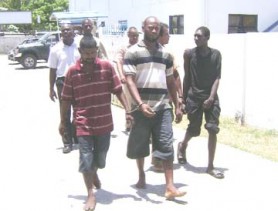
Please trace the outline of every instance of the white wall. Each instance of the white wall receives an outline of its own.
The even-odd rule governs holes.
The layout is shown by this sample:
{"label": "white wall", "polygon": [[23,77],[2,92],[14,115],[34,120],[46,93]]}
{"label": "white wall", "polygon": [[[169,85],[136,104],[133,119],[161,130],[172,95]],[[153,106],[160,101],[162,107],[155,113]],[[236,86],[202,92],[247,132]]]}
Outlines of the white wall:
{"label": "white wall", "polygon": [[[278,99],[277,95],[278,85],[278,69],[277,65],[278,51],[278,33],[248,33],[246,34],[211,34],[211,38],[209,42],[209,46],[219,49],[222,55],[222,75],[220,83],[219,92],[220,101],[222,110],[221,115],[229,117],[234,117],[237,112],[245,115],[245,123],[258,127],[278,130]],[[174,49],[175,56],[179,62],[180,67],[179,72],[183,79],[183,51],[187,48],[195,47],[193,37],[180,35],[171,35],[169,48]],[[126,38],[121,36],[103,36],[102,38],[106,47],[111,54],[110,58],[112,58],[114,53],[123,42],[126,42]]]}
{"label": "white wall", "polygon": [[207,12],[207,18],[208,26],[213,29],[214,33],[228,33],[228,14],[241,14],[258,15],[258,30],[259,32],[264,30],[272,24],[278,19],[277,13],[278,9],[278,0],[232,0],[234,1],[226,0],[207,0],[206,8]]}
{"label": "white wall", "polygon": [[[106,14],[110,17],[106,20],[112,24],[117,24],[119,20],[128,20],[129,26],[135,26],[140,29],[142,21],[147,17],[151,15],[155,15],[162,21],[168,23],[169,21],[169,15],[184,15],[185,27],[185,34],[192,34],[197,27],[201,25],[206,25],[215,33],[227,33],[228,29],[228,14],[258,14],[258,31],[263,31],[278,19],[277,15],[278,7],[278,0],[195,0],[100,0],[69,0],[69,7],[70,11],[96,11],[100,13]],[[278,27],[276,29],[278,32]]]}

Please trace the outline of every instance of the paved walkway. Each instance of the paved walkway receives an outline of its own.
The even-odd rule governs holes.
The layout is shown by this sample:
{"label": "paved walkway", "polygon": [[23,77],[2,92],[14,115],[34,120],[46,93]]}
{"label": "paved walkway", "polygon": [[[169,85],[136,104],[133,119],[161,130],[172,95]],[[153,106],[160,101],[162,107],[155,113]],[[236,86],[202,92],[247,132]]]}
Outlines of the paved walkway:
{"label": "paved walkway", "polygon": [[[58,103],[52,103],[48,98],[48,71],[41,69],[24,71],[20,69],[10,69],[0,73],[0,78],[5,78],[10,80],[1,80],[0,87],[2,99],[0,103],[1,131],[0,166],[1,170],[0,179],[0,211],[7,211],[20,210],[25,211],[82,211],[83,204],[86,197],[86,191],[82,177],[78,172],[78,151],[76,150],[69,154],[63,155],[61,149],[61,141],[58,134]],[[124,113],[119,107],[113,107],[115,129],[112,134],[111,147],[108,155],[106,168],[98,172],[102,183],[102,188],[96,192],[97,204],[96,211],[116,211],[120,210],[145,211],[162,211],[166,210],[183,211],[278,211],[277,201],[278,179],[278,164],[221,144],[218,145],[215,162],[215,166],[225,172],[225,179],[219,181],[205,173],[207,162],[207,141],[202,138],[195,138],[190,142],[188,150],[188,165],[178,165],[175,159],[174,174],[175,184],[180,188],[187,191],[187,195],[174,201],[165,201],[164,196],[165,182],[163,174],[153,172],[150,163],[150,157],[146,161],[146,170],[147,188],[143,190],[138,190],[133,186],[137,180],[137,171],[135,161],[126,158],[127,135],[122,132],[124,128]],[[183,138],[184,130],[174,128],[175,148],[179,140]]]}

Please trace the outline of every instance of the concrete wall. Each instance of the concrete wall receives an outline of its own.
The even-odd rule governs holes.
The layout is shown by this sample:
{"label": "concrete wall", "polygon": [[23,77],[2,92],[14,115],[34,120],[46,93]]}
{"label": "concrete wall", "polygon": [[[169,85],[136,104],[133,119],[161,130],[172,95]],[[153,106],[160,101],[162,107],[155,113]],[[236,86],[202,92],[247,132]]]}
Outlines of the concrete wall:
{"label": "concrete wall", "polygon": [[21,35],[14,35],[12,36],[0,36],[0,54],[7,54],[10,50],[14,48],[19,44],[25,39],[27,38],[27,36]]}
{"label": "concrete wall", "polygon": [[[248,33],[246,34],[212,34],[209,43],[211,47],[219,49],[222,55],[222,76],[219,89],[219,93],[223,116],[231,117],[235,117],[236,114],[243,115],[245,123],[251,125],[259,127],[278,130],[278,100],[277,95],[278,85],[277,81],[278,75],[278,68],[277,64],[278,52],[278,33]],[[178,35],[171,35],[169,47],[175,55],[179,63],[180,67],[179,72],[183,79],[183,60],[182,56],[185,49],[195,47],[193,37]],[[123,43],[127,41],[125,37],[119,36],[103,36],[102,39],[112,58],[115,52]]]}

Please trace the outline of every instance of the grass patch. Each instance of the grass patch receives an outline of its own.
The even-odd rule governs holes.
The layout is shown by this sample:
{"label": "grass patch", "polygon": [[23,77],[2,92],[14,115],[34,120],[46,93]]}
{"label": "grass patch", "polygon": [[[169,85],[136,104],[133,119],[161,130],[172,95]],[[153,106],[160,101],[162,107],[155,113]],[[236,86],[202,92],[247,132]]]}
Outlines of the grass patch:
{"label": "grass patch", "polygon": [[[255,154],[262,157],[273,161],[278,162],[278,131],[272,130],[261,129],[249,126],[242,126],[233,119],[225,117],[220,117],[220,131],[218,135],[218,142],[227,145],[237,148],[241,150]],[[185,129],[189,123],[185,115],[183,121],[179,124],[175,124],[175,126]],[[202,131],[200,136],[207,137],[207,131],[202,126]]]}

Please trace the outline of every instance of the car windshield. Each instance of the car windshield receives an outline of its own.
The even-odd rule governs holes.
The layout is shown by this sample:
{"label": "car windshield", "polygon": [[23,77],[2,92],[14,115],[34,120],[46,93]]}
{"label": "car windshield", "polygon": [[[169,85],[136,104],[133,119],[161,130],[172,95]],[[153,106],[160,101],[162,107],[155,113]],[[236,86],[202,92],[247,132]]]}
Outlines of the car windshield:
{"label": "car windshield", "polygon": [[55,33],[59,34],[59,32],[48,32],[50,33],[46,33],[38,39],[41,41],[47,40],[50,35],[53,34],[57,34]]}
{"label": "car windshield", "polygon": [[41,41],[48,39],[47,38],[51,33],[47,33],[45,34],[38,39]]}

